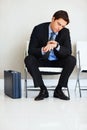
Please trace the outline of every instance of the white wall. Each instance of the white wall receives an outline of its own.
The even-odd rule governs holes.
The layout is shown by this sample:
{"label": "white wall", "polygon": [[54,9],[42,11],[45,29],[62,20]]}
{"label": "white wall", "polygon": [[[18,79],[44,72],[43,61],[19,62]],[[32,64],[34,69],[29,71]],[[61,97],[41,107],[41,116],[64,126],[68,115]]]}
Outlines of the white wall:
{"label": "white wall", "polygon": [[22,73],[22,78],[24,74],[23,68],[24,60],[24,52],[26,41],[27,40],[29,39],[29,36],[31,32],[34,25],[44,22],[50,21],[52,16],[55,11],[62,9],[68,11],[70,18],[71,23],[70,23],[68,27],[70,28],[72,42],[74,46],[77,40],[87,40],[87,35],[86,31],[87,27],[87,0],[52,0],[35,0],[0,0],[0,78],[3,78],[3,71],[9,69],[11,69],[19,71]]}

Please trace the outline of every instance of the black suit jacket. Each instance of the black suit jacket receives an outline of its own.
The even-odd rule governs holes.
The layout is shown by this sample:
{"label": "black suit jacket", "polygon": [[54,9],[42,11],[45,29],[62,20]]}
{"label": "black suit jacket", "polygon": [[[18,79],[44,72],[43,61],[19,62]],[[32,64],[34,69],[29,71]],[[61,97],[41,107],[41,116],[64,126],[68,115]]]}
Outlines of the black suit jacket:
{"label": "black suit jacket", "polygon": [[[41,58],[43,57],[41,52],[41,48],[47,44],[48,40],[49,32],[48,33],[49,29],[49,26],[50,22],[46,23],[43,23],[36,26],[35,26],[33,30],[30,38],[29,49],[28,51],[29,55],[33,55],[37,58]],[[59,30],[58,37],[57,35],[55,40],[58,42],[59,42],[60,46],[60,50],[58,52],[55,48],[54,51],[55,55],[59,57],[57,58],[64,58],[69,55],[71,55],[72,50],[71,49],[71,43],[69,30],[67,28],[63,28],[60,32]]]}

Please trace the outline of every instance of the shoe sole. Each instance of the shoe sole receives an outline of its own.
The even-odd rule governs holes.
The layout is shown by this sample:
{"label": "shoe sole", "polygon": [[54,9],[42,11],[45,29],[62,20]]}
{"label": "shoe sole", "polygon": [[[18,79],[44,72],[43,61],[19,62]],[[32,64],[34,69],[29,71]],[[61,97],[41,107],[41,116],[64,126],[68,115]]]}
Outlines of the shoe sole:
{"label": "shoe sole", "polygon": [[67,99],[59,97],[54,95],[54,96],[52,97],[57,98],[64,100],[70,100],[70,98],[67,98]]}

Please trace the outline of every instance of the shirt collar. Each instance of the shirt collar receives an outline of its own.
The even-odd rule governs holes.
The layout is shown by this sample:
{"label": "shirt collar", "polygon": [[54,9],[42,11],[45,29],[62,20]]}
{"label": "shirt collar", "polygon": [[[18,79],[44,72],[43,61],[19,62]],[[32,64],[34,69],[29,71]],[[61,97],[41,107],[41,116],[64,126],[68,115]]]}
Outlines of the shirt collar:
{"label": "shirt collar", "polygon": [[[50,29],[50,24],[49,27],[49,34],[51,34],[53,32],[51,28]],[[56,32],[55,35],[58,35],[58,32]]]}

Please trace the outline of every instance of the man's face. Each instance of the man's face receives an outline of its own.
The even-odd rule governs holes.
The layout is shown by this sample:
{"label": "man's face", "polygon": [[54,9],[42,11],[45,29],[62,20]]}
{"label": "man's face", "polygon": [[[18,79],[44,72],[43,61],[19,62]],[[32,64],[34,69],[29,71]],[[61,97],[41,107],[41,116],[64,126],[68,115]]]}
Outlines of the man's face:
{"label": "man's face", "polygon": [[50,25],[51,28],[55,33],[60,31],[62,29],[67,25],[67,23],[64,19],[60,18],[55,20],[55,18],[53,17],[51,22]]}

